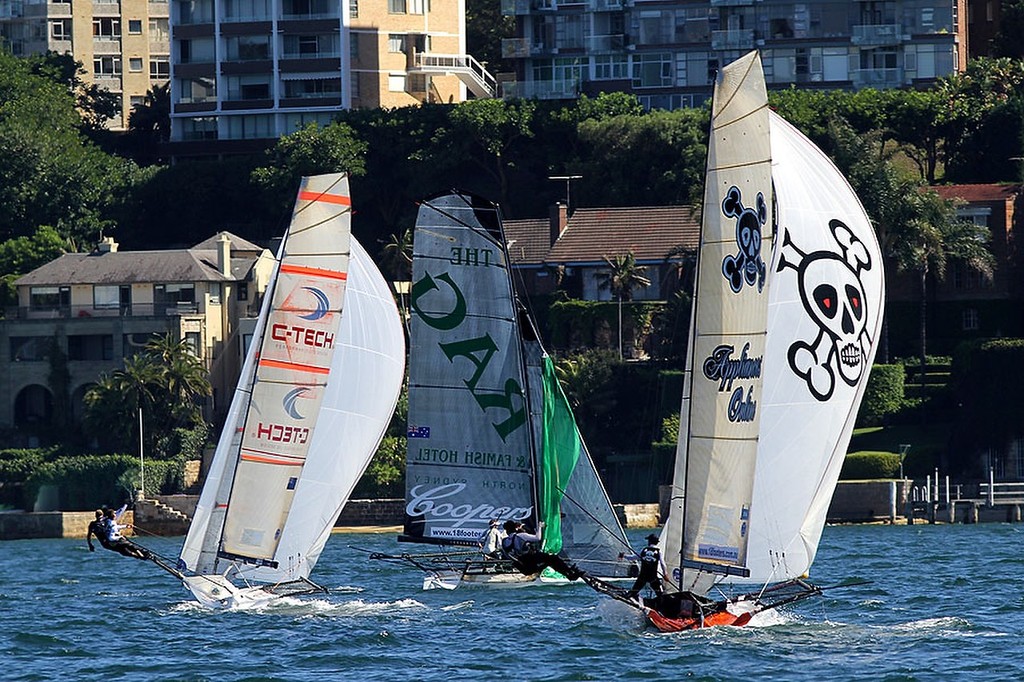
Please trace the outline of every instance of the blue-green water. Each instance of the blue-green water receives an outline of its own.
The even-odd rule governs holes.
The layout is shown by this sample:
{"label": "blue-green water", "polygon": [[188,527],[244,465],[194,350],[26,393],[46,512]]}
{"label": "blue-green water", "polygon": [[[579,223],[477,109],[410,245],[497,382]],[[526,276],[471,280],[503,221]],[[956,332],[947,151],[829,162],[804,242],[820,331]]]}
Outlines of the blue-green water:
{"label": "blue-green water", "polygon": [[[0,542],[0,680],[158,680],[162,681],[307,680],[734,680],[1024,680],[1024,552],[1024,526],[992,524],[972,526],[851,526],[826,528],[812,578],[822,585],[861,577],[872,584],[839,590],[754,621],[754,626],[665,635],[645,628],[634,612],[579,585],[421,592],[417,573],[370,560],[348,545],[391,552],[401,549],[390,535],[333,535],[313,577],[337,591],[326,597],[277,605],[255,612],[216,612],[197,607],[177,581],[148,564],[100,550],[90,555],[83,541],[43,540]],[[163,554],[175,554],[181,538],[146,540],[146,544]],[[644,530],[629,534],[639,547]]]}

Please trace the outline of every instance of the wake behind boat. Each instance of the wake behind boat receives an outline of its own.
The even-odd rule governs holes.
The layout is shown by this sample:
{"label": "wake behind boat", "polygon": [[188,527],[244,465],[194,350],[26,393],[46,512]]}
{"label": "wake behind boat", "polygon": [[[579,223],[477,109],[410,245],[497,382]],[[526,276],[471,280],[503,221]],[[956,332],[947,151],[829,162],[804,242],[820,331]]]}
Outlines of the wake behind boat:
{"label": "wake behind boat", "polygon": [[154,562],[179,578],[200,603],[214,607],[241,608],[262,605],[280,596],[326,591],[308,579],[339,514],[380,442],[397,402],[404,371],[404,336],[393,297],[371,258],[350,234],[351,202],[345,173],[304,178],[238,384],[190,529],[176,564],[155,556]]}
{"label": "wake behind boat", "polygon": [[[813,560],[871,366],[882,319],[884,285],[880,251],[871,224],[853,190],[824,153],[780,117],[769,111],[760,61],[756,51],[723,68],[715,87],[694,313],[691,323],[670,514],[660,537],[671,591],[640,600],[599,580],[587,580],[596,589],[641,609],[657,629],[670,632],[716,625],[745,625],[754,614],[820,594],[822,589],[803,579]],[[749,590],[730,596],[725,583],[746,585]]]}
{"label": "wake behind boat", "polygon": [[521,522],[542,532],[541,552],[571,559],[581,571],[609,578],[628,576],[634,565],[620,556],[630,549],[555,375],[553,362],[541,346],[534,324],[514,292],[498,208],[472,195],[456,192],[421,203],[415,227],[410,327],[409,408],[405,525],[399,540],[450,548],[436,553],[374,554],[374,558],[408,563],[424,572],[424,587],[456,587],[460,584],[512,584],[537,581],[540,572],[525,574],[496,547],[480,547],[491,522]]}

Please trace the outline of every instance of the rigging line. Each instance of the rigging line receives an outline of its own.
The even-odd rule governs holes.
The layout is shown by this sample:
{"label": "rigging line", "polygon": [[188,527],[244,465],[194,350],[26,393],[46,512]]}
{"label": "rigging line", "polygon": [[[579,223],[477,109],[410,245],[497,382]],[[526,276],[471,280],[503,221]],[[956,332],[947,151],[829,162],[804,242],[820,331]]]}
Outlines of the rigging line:
{"label": "rigging line", "polygon": [[633,549],[629,543],[622,538],[618,537],[613,530],[606,525],[582,505],[571,496],[563,488],[556,488],[562,493],[563,497],[567,499],[599,526],[606,531],[620,544],[627,547],[632,553]]}
{"label": "rigging line", "polygon": [[[307,231],[314,229],[352,212],[350,208],[346,209],[328,216],[322,220],[312,223],[308,225],[299,227],[291,232],[292,235],[301,234]],[[299,254],[303,256],[307,254]]]}
{"label": "rigging line", "polygon": [[[320,197],[325,196],[347,177],[348,173],[339,173],[337,179],[331,183],[328,187],[317,194],[315,199],[309,200],[307,204],[294,211],[294,215],[297,215],[303,212],[318,201]],[[351,206],[350,208],[347,210],[351,210]]]}
{"label": "rigging line", "polygon": [[[434,205],[428,201],[423,201],[420,205],[428,207],[443,216],[448,218],[459,225],[474,232],[486,234],[489,238],[490,234],[482,225],[474,225],[467,222],[449,212]],[[463,194],[456,192],[456,196],[462,199],[466,203],[466,207],[472,211],[476,210],[472,205],[466,202]],[[497,208],[492,208],[488,210],[494,210],[497,214]],[[502,232],[502,238],[504,238],[503,230]]]}

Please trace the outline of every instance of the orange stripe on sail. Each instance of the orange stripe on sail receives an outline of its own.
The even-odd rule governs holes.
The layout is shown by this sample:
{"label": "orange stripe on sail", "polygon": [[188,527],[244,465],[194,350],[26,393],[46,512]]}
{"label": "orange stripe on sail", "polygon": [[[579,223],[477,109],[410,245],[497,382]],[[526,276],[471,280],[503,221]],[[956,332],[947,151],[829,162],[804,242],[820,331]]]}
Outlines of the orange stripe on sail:
{"label": "orange stripe on sail", "polygon": [[286,460],[263,456],[243,453],[240,458],[240,460],[274,465],[289,466],[302,466],[303,462],[302,460]]}
{"label": "orange stripe on sail", "polygon": [[329,194],[319,192],[304,190],[300,190],[298,197],[300,200],[329,203],[350,206],[351,204],[351,198],[345,195]]}
{"label": "orange stripe on sail", "polygon": [[343,272],[305,266],[290,264],[281,264],[280,271],[284,273],[309,276],[326,279],[334,279],[343,281],[347,280],[347,273]]}
{"label": "orange stripe on sail", "polygon": [[268,359],[263,359],[258,363],[262,367],[269,367],[287,370],[293,370],[310,373],[319,374],[329,374],[331,368],[327,367],[321,367],[297,363],[293,363]]}

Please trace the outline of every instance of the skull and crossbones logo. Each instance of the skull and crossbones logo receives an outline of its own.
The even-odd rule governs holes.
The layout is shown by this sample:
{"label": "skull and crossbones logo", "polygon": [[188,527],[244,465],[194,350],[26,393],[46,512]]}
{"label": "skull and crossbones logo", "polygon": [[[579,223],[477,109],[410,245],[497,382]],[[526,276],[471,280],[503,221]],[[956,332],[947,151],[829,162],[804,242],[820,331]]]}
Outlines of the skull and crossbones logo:
{"label": "skull and crossbones logo", "polygon": [[871,257],[865,245],[844,222],[833,219],[828,224],[841,253],[826,250],[804,253],[792,242],[789,230],[785,232],[777,273],[789,267],[797,272],[799,290],[804,308],[819,328],[817,336],[812,342],[797,341],[790,346],[788,356],[792,370],[807,382],[808,389],[820,401],[828,400],[833,393],[837,374],[849,386],[856,385],[863,373],[872,340],[867,330],[867,303],[861,273],[872,268]]}
{"label": "skull and crossbones logo", "polygon": [[743,206],[740,190],[734,185],[728,191],[722,205],[724,216],[736,218],[736,240],[739,251],[736,255],[729,254],[722,262],[722,271],[734,293],[739,293],[745,281],[750,286],[756,285],[759,292],[763,289],[766,276],[766,267],[761,257],[762,229],[767,220],[767,207],[763,194],[759,192],[756,197],[756,209]]}

